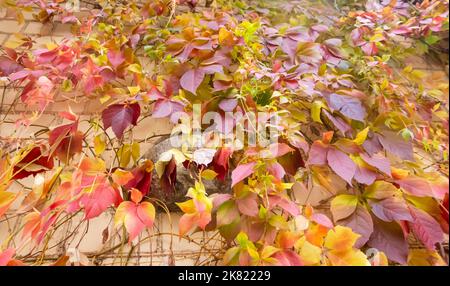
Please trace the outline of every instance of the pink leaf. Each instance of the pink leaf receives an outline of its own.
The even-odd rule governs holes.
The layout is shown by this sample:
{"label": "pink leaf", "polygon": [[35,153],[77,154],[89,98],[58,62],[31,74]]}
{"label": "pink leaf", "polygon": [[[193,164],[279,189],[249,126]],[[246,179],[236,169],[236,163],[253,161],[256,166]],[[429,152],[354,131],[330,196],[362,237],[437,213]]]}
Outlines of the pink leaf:
{"label": "pink leaf", "polygon": [[6,249],[4,252],[0,253],[0,266],[6,266],[8,263],[12,258],[15,252],[15,249],[11,247],[11,248]]}
{"label": "pink leaf", "polygon": [[183,75],[180,80],[180,84],[182,88],[192,93],[192,94],[196,94],[197,88],[199,87],[205,76],[205,71],[202,69],[192,69],[194,70],[189,70],[185,73]]}
{"label": "pink leaf", "polygon": [[373,56],[373,55],[377,54],[378,50],[378,49],[375,43],[370,43],[370,42],[361,46],[361,48],[365,54],[369,56]]}
{"label": "pink leaf", "polygon": [[326,215],[319,213],[315,213],[311,216],[311,220],[321,225],[331,229],[332,228],[334,227],[332,222]]}
{"label": "pink leaf", "polygon": [[330,148],[327,154],[327,160],[329,165],[334,172],[346,181],[351,185],[352,178],[354,177],[356,170],[356,164],[344,153],[334,148]]}
{"label": "pink leaf", "polygon": [[239,165],[234,169],[231,176],[232,178],[232,187],[252,174],[253,174],[254,170],[254,166],[256,165],[256,162],[250,162],[250,163]]}
{"label": "pink leaf", "polygon": [[308,159],[307,164],[310,165],[325,165],[327,161],[327,155],[329,148],[328,146],[319,141],[315,141],[312,145],[309,151]]}
{"label": "pink leaf", "polygon": [[125,60],[125,59],[124,55],[122,51],[109,50],[107,54],[108,59],[113,66],[115,68],[116,68],[122,64]]}
{"label": "pink leaf", "polygon": [[365,162],[371,166],[376,168],[387,175],[391,176],[391,171],[390,162],[387,158],[382,155],[378,154],[375,154],[371,157],[364,153],[361,153],[360,156]]}
{"label": "pink leaf", "polygon": [[434,197],[432,189],[429,183],[426,179],[414,176],[413,176],[408,177],[403,179],[397,180],[396,179],[396,183],[402,188],[412,195],[420,197]]}
{"label": "pink leaf", "polygon": [[223,99],[219,104],[219,106],[223,111],[228,112],[232,112],[237,105],[237,99],[233,98],[228,98],[230,99]]}

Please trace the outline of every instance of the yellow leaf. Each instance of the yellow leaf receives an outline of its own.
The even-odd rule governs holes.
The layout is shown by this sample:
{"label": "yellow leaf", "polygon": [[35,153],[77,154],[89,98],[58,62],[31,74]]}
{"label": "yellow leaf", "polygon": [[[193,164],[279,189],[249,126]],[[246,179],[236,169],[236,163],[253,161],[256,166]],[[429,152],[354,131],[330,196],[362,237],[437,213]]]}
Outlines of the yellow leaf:
{"label": "yellow leaf", "polygon": [[430,250],[426,249],[411,249],[408,256],[408,260],[407,264],[410,266],[447,266],[447,265],[440,255],[435,251]]}
{"label": "yellow leaf", "polygon": [[367,127],[358,133],[353,141],[354,142],[359,145],[362,145],[365,141],[367,137],[369,131],[369,127]]}
{"label": "yellow leaf", "polygon": [[215,171],[208,169],[204,170],[201,174],[201,177],[207,180],[212,180],[218,175]]}
{"label": "yellow leaf", "polygon": [[218,39],[220,45],[230,45],[233,38],[233,37],[232,33],[228,31],[228,30],[223,27],[221,29],[220,27]]}
{"label": "yellow leaf", "polygon": [[106,143],[102,134],[100,134],[94,137],[94,152],[97,156],[102,154],[105,151],[106,147]]}
{"label": "yellow leaf", "polygon": [[133,64],[129,65],[127,69],[132,72],[135,73],[140,74],[142,73],[142,69],[140,65],[138,64]]}
{"label": "yellow leaf", "polygon": [[131,146],[131,154],[134,161],[137,162],[140,156],[140,146],[138,142],[134,142]]}
{"label": "yellow leaf", "polygon": [[334,229],[330,230],[325,238],[324,246],[330,250],[336,252],[346,252],[352,249],[353,246],[357,240],[361,236],[353,232],[350,228],[338,225]]}
{"label": "yellow leaf", "polygon": [[5,213],[16,198],[17,196],[16,194],[9,192],[0,192],[0,218]]}
{"label": "yellow leaf", "polygon": [[367,258],[365,254],[359,250],[355,250],[351,249],[350,250],[342,252],[336,251],[331,251],[327,253],[327,256],[333,266],[371,266],[371,265]]}
{"label": "yellow leaf", "polygon": [[128,165],[130,161],[131,157],[131,148],[129,144],[125,144],[118,150],[117,154],[119,159],[119,166],[123,168],[126,168]]}
{"label": "yellow leaf", "polygon": [[99,100],[100,100],[100,103],[104,104],[106,102],[112,97],[108,95],[104,95],[106,96],[102,96]]}
{"label": "yellow leaf", "polygon": [[306,265],[316,265],[320,263],[321,261],[322,249],[312,244],[307,241],[305,241],[302,247],[301,247],[299,255],[300,255],[302,262]]}
{"label": "yellow leaf", "polygon": [[314,122],[317,122],[322,123],[320,116],[322,107],[324,107],[324,105],[322,101],[317,101],[319,100],[315,101],[314,101],[311,108],[311,116]]}
{"label": "yellow leaf", "polygon": [[175,204],[184,212],[182,213],[195,213],[196,211],[195,205],[193,199],[184,202],[178,203]]}
{"label": "yellow leaf", "polygon": [[135,95],[140,92],[141,88],[140,90],[140,86],[129,86],[127,87],[130,93],[130,95],[134,96]]}

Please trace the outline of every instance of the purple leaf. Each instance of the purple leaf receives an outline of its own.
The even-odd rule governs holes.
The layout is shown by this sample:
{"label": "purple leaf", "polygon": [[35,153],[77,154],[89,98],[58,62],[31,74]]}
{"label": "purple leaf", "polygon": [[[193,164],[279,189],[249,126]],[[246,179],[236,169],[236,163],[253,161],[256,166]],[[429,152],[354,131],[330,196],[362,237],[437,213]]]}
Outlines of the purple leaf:
{"label": "purple leaf", "polygon": [[105,130],[111,126],[113,131],[118,138],[122,138],[124,130],[131,125],[136,125],[138,117],[140,116],[140,107],[138,103],[132,104],[115,104],[107,107],[102,113],[102,118]]}
{"label": "purple leaf", "polygon": [[346,181],[351,185],[352,178],[354,177],[356,170],[356,164],[344,153],[334,148],[329,148],[327,155],[327,160],[329,165],[334,172]]}
{"label": "purple leaf", "polygon": [[363,121],[366,115],[366,110],[362,105],[360,100],[356,98],[347,96],[341,95],[334,93],[329,96],[329,105],[332,111],[336,110],[340,112],[344,115],[351,119],[357,120],[359,121]]}
{"label": "purple leaf", "polygon": [[360,156],[365,162],[371,166],[376,168],[387,175],[391,176],[391,169],[390,162],[387,158],[380,154],[375,154],[371,156],[371,157],[364,153],[361,153]]}
{"label": "purple leaf", "polygon": [[399,135],[394,132],[390,131],[384,131],[383,134],[379,134],[378,137],[380,144],[389,152],[393,154],[398,156],[400,159],[412,161],[414,160],[413,155],[413,148],[411,142],[406,141]]}
{"label": "purple leaf", "polygon": [[355,172],[354,179],[358,182],[362,184],[370,185],[375,181],[376,177],[376,173],[362,166],[357,165],[357,168]]}
{"label": "purple leaf", "polygon": [[401,228],[397,222],[385,222],[375,217],[373,217],[374,230],[368,242],[368,245],[377,249],[384,252],[388,258],[388,259],[404,265],[407,261],[408,251],[408,243],[404,236]]}
{"label": "purple leaf", "polygon": [[412,218],[409,212],[408,207],[404,199],[397,197],[389,197],[380,201],[376,201],[370,200],[369,203],[372,209],[372,211],[376,216],[382,220],[387,222],[404,220],[408,221],[412,221]]}
{"label": "purple leaf", "polygon": [[180,80],[180,84],[182,88],[190,92],[195,95],[198,87],[199,87],[203,80],[205,76],[205,71],[202,69],[192,69],[194,70],[189,70],[185,73],[183,75]]}

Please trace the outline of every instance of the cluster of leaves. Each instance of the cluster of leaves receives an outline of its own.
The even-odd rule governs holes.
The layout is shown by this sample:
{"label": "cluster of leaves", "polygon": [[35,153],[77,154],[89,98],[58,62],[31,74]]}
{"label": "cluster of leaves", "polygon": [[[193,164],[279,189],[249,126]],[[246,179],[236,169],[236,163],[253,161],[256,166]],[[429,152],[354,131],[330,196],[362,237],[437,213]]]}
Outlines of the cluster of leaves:
{"label": "cluster of leaves", "polygon": [[[73,24],[73,38],[36,48],[32,38],[21,35],[1,48],[0,75],[8,86],[19,90],[18,99],[35,113],[16,122],[16,126],[30,126],[58,96],[95,101],[101,106],[95,118],[87,122],[90,129],[81,132],[79,116],[69,110],[58,115],[69,123],[49,129],[46,137],[14,144],[13,152],[0,153],[0,219],[15,201],[21,201],[18,212],[26,212],[20,238],[23,242],[32,240],[38,247],[69,215],[83,212],[87,221],[113,209],[115,226],[126,229],[131,244],[145,228],[151,229],[156,215],[151,187],[153,172],[159,177],[161,188],[169,194],[174,191],[178,168],[188,168],[196,174],[196,184],[186,192],[189,200],[177,204],[184,214],[179,221],[180,237],[194,231],[219,232],[229,247],[223,255],[223,263],[234,265],[386,265],[392,263],[416,265],[445,263],[437,251],[448,231],[448,84],[406,64],[408,56],[425,54],[435,46],[448,28],[448,0],[423,1],[415,6],[402,1],[367,1],[363,7],[345,14],[331,13],[327,4],[296,1],[285,3],[214,1],[211,8],[196,9],[196,1],[99,1],[86,17],[66,9],[65,1],[7,1],[8,8],[21,20],[23,11],[38,7],[37,19],[43,22],[60,21]],[[267,112],[277,117],[278,142],[265,147],[223,145],[219,148],[175,149],[165,152],[155,164],[140,157],[139,141],[133,140],[133,129],[144,117],[165,118],[178,125],[180,110],[192,115],[195,104],[201,104],[203,111],[216,111],[232,129],[241,128],[240,121],[252,112]],[[203,180],[231,181],[230,193],[209,195]],[[18,193],[7,189],[29,175],[35,177],[33,186]],[[0,255],[0,265],[21,263],[12,259],[16,249],[6,248]],[[234,130],[222,126],[200,126],[204,131],[225,136]],[[245,134],[258,133],[252,126],[244,125]],[[106,150],[113,150],[114,158],[106,164]],[[186,3],[191,12],[176,13]],[[424,247],[419,250],[410,247],[411,240]],[[236,115],[229,119],[224,113],[233,111]]]}

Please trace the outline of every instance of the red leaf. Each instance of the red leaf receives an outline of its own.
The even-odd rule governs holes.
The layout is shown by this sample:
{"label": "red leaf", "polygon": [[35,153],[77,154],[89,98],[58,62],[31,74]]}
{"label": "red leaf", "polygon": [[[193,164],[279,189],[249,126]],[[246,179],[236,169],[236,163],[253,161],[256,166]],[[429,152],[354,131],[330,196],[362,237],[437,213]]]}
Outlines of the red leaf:
{"label": "red leaf", "polygon": [[231,176],[232,178],[232,187],[236,184],[243,180],[252,174],[253,174],[254,170],[254,166],[256,165],[256,162],[250,162],[250,163],[239,165],[234,169]]}
{"label": "red leaf", "polygon": [[133,188],[137,189],[145,196],[149,193],[151,189],[152,173],[152,169],[153,169],[151,161],[147,161],[141,166],[137,167],[131,171],[133,175],[133,179],[132,179],[125,185],[123,186],[127,189],[129,189]]}
{"label": "red leaf", "polygon": [[183,75],[180,79],[180,84],[182,88],[190,92],[195,95],[198,87],[199,87],[205,76],[205,71],[202,69],[191,69],[193,70],[189,70],[185,73]]}
{"label": "red leaf", "polygon": [[101,179],[97,178],[95,184],[93,191],[89,193],[83,194],[79,201],[80,206],[85,207],[85,219],[87,220],[98,216],[104,212],[107,208],[113,205],[117,205],[121,202],[121,197],[117,191],[111,187],[105,178]]}
{"label": "red leaf", "polygon": [[435,249],[435,244],[441,242],[444,238],[444,234],[438,222],[430,215],[424,211],[420,209],[411,206],[409,207],[413,220],[409,225],[412,230],[417,237],[428,249],[433,250]]}
{"label": "red leaf", "polygon": [[166,193],[175,191],[176,175],[176,164],[175,159],[172,158],[169,162],[165,167],[164,172],[161,178],[160,179],[160,183],[162,188]]}
{"label": "red leaf", "polygon": [[217,178],[218,180],[223,181],[228,172],[228,163],[229,159],[233,152],[233,150],[229,148],[222,148],[218,150],[213,159],[212,165],[215,172],[218,173]]}
{"label": "red leaf", "polygon": [[78,153],[82,152],[82,143],[84,136],[83,132],[77,131],[78,126],[78,122],[74,122],[69,124],[57,127],[50,132],[49,137],[49,143],[55,155],[62,161],[67,163],[69,159]]}
{"label": "red leaf", "polygon": [[334,172],[346,181],[351,185],[352,178],[354,177],[356,170],[356,164],[344,153],[334,148],[329,148],[327,155],[327,160],[329,165]]}
{"label": "red leaf", "polygon": [[131,125],[136,125],[138,119],[140,115],[140,107],[138,103],[132,104],[115,104],[108,107],[102,112],[102,118],[105,130],[111,126],[113,131],[118,138],[122,138],[125,129]]}
{"label": "red leaf", "polygon": [[[43,153],[41,147],[34,147],[14,166],[13,173],[14,175],[12,179],[16,180],[40,173],[53,168],[54,164],[53,158],[50,156],[43,156]],[[30,166],[32,163],[35,167],[37,165],[42,167],[41,169],[33,168],[32,170],[28,170],[27,166]]]}

